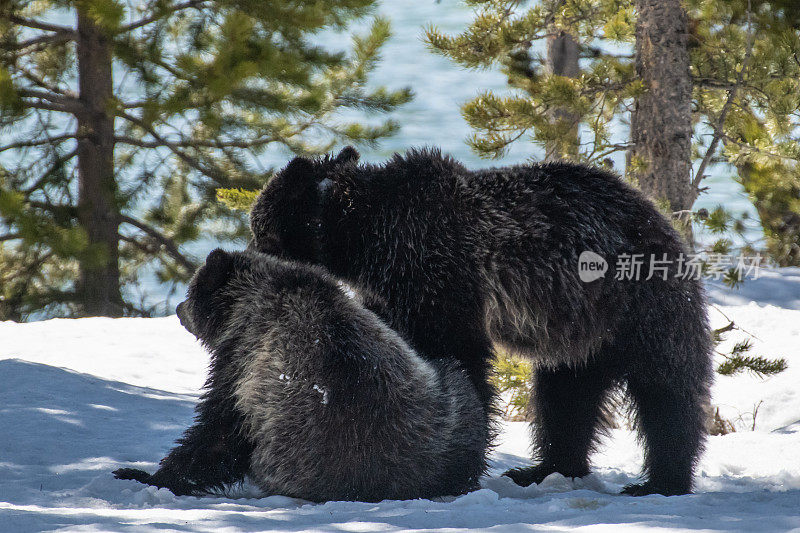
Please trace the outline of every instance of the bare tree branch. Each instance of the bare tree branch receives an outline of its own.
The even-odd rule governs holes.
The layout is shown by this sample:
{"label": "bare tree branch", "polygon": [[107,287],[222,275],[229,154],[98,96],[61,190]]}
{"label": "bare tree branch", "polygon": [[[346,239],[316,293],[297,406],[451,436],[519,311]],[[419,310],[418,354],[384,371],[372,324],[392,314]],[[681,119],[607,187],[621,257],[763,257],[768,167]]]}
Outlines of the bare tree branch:
{"label": "bare tree branch", "polygon": [[797,157],[794,157],[775,153],[756,148],[752,145],[733,138],[721,131],[720,138],[724,141],[735,145],[750,153],[762,155],[782,161],[800,161]]}
{"label": "bare tree branch", "polygon": [[[184,148],[215,148],[219,149],[230,148],[240,148],[244,149],[257,147],[277,141],[274,137],[264,137],[259,139],[247,140],[229,140],[225,141],[213,140],[191,140],[183,139],[174,141],[169,140],[174,146]],[[156,148],[164,146],[162,142],[142,140],[126,136],[116,136],[114,141],[144,148]]]}
{"label": "bare tree branch", "polygon": [[34,89],[18,89],[17,93],[19,96],[44,100],[67,107],[70,107],[79,110],[83,110],[83,104],[79,99],[74,97],[56,93]]}
{"label": "bare tree branch", "polygon": [[137,117],[121,111],[117,111],[117,115],[127,120],[142,129],[149,134],[164,147],[168,148],[172,152],[189,166],[214,180],[222,186],[230,186],[230,181],[221,170],[207,166],[202,162],[182,151],[180,145],[167,139],[159,134],[152,126],[141,119]]}
{"label": "bare tree branch", "polygon": [[133,109],[141,107],[143,107],[149,104],[150,102],[146,100],[142,100],[144,101],[121,102],[122,107],[126,109]]}
{"label": "bare tree branch", "polygon": [[58,44],[75,40],[75,35],[70,33],[63,32],[59,32],[54,34],[44,35],[7,46],[1,47],[9,51],[16,51],[23,50],[32,46],[43,45],[53,46]]}
{"label": "bare tree branch", "polygon": [[64,215],[71,218],[76,218],[78,214],[78,210],[75,206],[63,204],[55,204],[48,202],[44,202],[31,200],[27,200],[27,204],[33,207],[47,211],[57,215]]}
{"label": "bare tree branch", "polygon": [[181,4],[177,4],[167,9],[158,10],[158,11],[149,16],[121,27],[115,32],[119,34],[128,32],[147,25],[175,12],[201,5],[208,0],[191,0]]}
{"label": "bare tree branch", "polygon": [[177,243],[154,228],[136,219],[125,215],[120,215],[120,222],[132,225],[140,230],[160,245],[164,247],[165,251],[187,270],[193,271],[197,268],[197,264],[192,261],[180,252]]}
{"label": "bare tree branch", "polygon": [[41,88],[56,94],[63,95],[76,99],[78,98],[77,94],[71,91],[59,88],[48,83],[42,78],[34,73],[18,65],[13,65],[10,67],[21,74],[21,75]]}
{"label": "bare tree branch", "polygon": [[30,28],[53,32],[71,34],[73,38],[77,37],[77,32],[72,28],[44,22],[32,19],[28,19],[11,14],[7,16],[8,20],[13,23]]}
{"label": "bare tree branch", "polygon": [[747,15],[747,46],[745,56],[735,84],[728,91],[728,95],[718,118],[716,125],[712,125],[713,133],[713,138],[693,179],[691,185],[696,199],[699,192],[699,184],[704,178],[705,170],[716,151],[718,145],[721,139],[725,121],[739,89],[743,83],[745,74],[747,70],[749,61],[752,55],[754,41],[751,20],[751,1],[748,0]]}
{"label": "bare tree branch", "polygon": [[0,236],[0,242],[11,240],[14,240],[22,238],[22,235],[18,233],[9,233],[1,235]]}
{"label": "bare tree branch", "polygon": [[47,171],[46,171],[30,186],[23,191],[22,192],[27,196],[41,187],[41,186],[49,177],[57,169],[76,156],[78,152],[77,147],[76,149],[68,153],[58,157],[56,159]]}
{"label": "bare tree branch", "polygon": [[39,101],[35,101],[25,100],[22,107],[64,113],[74,115],[82,111],[83,110],[82,106],[75,106],[77,107],[60,105]]}
{"label": "bare tree branch", "polygon": [[151,60],[153,64],[163,69],[174,76],[177,79],[189,81],[190,83],[194,83],[194,80],[190,79],[182,72],[173,66],[163,61],[153,58]]}
{"label": "bare tree branch", "polygon": [[[731,90],[737,85],[735,80],[731,82],[709,78],[693,78],[692,81],[693,85],[706,88]],[[763,89],[746,83],[743,83],[737,87],[740,89],[744,88],[758,92],[765,96],[768,96]],[[783,79],[781,76],[773,75],[767,77],[770,79]]]}
{"label": "bare tree branch", "polygon": [[13,149],[26,148],[55,144],[71,139],[77,139],[77,134],[71,133],[43,139],[27,141],[22,141],[0,146],[0,152],[2,152]]}

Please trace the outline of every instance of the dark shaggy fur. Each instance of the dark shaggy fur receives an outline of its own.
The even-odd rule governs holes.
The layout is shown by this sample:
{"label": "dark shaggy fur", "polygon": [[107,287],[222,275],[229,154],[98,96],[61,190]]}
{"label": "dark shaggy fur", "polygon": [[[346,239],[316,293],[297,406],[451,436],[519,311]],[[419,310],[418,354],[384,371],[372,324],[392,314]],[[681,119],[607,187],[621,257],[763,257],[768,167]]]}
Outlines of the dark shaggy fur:
{"label": "dark shaggy fur", "polygon": [[[643,195],[608,172],[580,165],[555,163],[471,171],[435,150],[410,151],[381,165],[357,164],[358,152],[348,147],[335,158],[293,160],[264,188],[250,216],[255,248],[263,251],[327,266],[336,275],[369,288],[388,300],[388,323],[407,337],[415,350],[431,360],[456,356],[466,366],[487,410],[494,395],[488,379],[493,344],[530,357],[537,366],[531,406],[538,465],[507,473],[519,484],[537,483],[552,472],[581,477],[589,472],[588,456],[607,421],[608,394],[623,384],[633,404],[645,450],[646,483],[626,488],[630,494],[681,494],[691,490],[693,469],[704,442],[705,411],[711,378],[710,341],[703,290],[700,281],[676,277],[676,262],[685,248],[679,235]],[[668,278],[633,281],[613,279],[618,255],[644,254],[643,277],[647,277],[650,254],[673,261]],[[607,259],[611,270],[605,277],[587,284],[579,279],[578,258],[583,251],[592,251]]]}
{"label": "dark shaggy fur", "polygon": [[229,253],[214,250],[191,283],[187,300],[178,306],[182,324],[202,341],[211,353],[211,367],[205,393],[197,407],[197,420],[152,475],[133,469],[117,470],[116,476],[166,488],[177,494],[199,494],[250,478],[268,494],[281,494],[315,501],[404,499],[459,494],[475,489],[485,466],[484,459],[488,417],[460,364],[452,359],[432,362],[421,359],[366,306],[381,309],[380,300],[354,291],[316,267],[286,262],[255,252]]}

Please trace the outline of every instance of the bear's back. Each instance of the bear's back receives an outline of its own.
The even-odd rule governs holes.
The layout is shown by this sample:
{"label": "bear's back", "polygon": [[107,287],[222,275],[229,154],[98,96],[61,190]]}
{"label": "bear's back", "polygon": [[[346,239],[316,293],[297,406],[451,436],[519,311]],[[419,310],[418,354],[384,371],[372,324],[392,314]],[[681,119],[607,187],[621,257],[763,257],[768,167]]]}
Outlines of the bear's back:
{"label": "bear's back", "polygon": [[372,206],[381,205],[396,211],[412,211],[417,226],[434,216],[450,220],[460,228],[492,228],[502,233],[514,230],[516,225],[529,235],[536,225],[567,231],[591,235],[596,229],[608,237],[609,231],[624,240],[637,238],[629,229],[647,226],[663,236],[676,236],[672,230],[645,196],[611,172],[595,167],[565,162],[538,163],[470,170],[437,149],[412,149],[403,155],[397,154],[383,165],[362,165],[356,171],[356,179]]}

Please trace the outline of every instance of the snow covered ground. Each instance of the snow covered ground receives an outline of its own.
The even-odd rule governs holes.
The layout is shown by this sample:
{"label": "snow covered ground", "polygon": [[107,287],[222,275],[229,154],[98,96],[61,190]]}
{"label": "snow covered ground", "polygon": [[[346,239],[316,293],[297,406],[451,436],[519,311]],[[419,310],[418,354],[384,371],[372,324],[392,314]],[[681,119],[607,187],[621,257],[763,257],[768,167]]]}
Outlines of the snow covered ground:
{"label": "snow covered ground", "polygon": [[[318,505],[279,496],[258,499],[252,489],[244,488],[229,497],[176,497],[167,491],[114,479],[110,471],[123,465],[152,469],[192,419],[192,409],[204,377],[208,356],[174,318],[53,320],[26,324],[0,323],[0,532],[55,531],[344,531],[451,530],[476,529],[498,531],[589,529],[603,531],[654,529],[765,531],[800,530],[800,309],[800,272],[795,268],[744,284],[746,293],[732,294],[719,287],[711,288],[714,301],[723,305],[710,311],[715,327],[727,324],[722,312],[755,337],[753,353],[787,359],[789,370],[766,380],[749,375],[717,378],[713,398],[723,416],[736,422],[737,433],[711,437],[698,470],[697,493],[689,496],[632,498],[616,494],[623,485],[636,479],[642,456],[633,434],[625,428],[615,430],[595,458],[595,473],[584,480],[571,481],[554,474],[541,485],[522,489],[498,474],[507,468],[526,464],[529,438],[524,423],[506,423],[482,490],[457,498],[373,503],[334,502]],[[739,331],[730,333],[724,348],[745,336]]]}

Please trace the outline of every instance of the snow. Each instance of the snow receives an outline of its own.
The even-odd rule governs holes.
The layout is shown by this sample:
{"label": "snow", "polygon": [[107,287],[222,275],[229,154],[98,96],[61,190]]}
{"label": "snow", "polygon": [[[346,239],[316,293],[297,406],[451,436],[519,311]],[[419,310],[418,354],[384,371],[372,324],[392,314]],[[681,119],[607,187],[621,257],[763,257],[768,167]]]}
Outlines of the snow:
{"label": "snow", "polygon": [[[676,497],[650,496],[638,498],[617,495],[622,486],[635,480],[641,464],[641,451],[632,432],[624,427],[614,430],[594,458],[595,473],[579,481],[552,475],[539,486],[521,488],[499,475],[504,469],[527,464],[529,437],[525,423],[505,423],[490,471],[481,490],[456,498],[371,503],[341,502],[314,504],[280,496],[262,498],[248,485],[231,489],[228,494],[205,498],[183,497],[132,482],[115,480],[110,472],[121,465],[153,470],[191,420],[193,407],[204,379],[208,357],[193,337],[182,329],[174,316],[154,319],[60,319],[26,324],[0,323],[0,532],[57,531],[338,531],[342,532],[424,530],[558,531],[570,529],[598,531],[679,530],[800,531],[800,309],[800,270],[784,269],[747,283],[738,294],[713,286],[711,316],[715,328],[727,324],[726,316],[755,337],[753,354],[786,358],[789,369],[765,380],[748,374],[718,378],[712,396],[722,415],[735,423],[737,432],[710,438],[698,469],[696,494]],[[740,329],[729,333],[723,349],[746,336]],[[754,431],[752,418],[758,405]]]}
{"label": "snow", "polygon": [[346,283],[342,281],[338,281],[337,284],[342,291],[347,297],[351,299],[355,299],[356,293],[354,289]]}
{"label": "snow", "polygon": [[740,287],[734,290],[729,289],[720,281],[709,281],[708,288],[710,299],[715,303],[721,305],[745,305],[753,301],[763,304],[767,304],[790,309],[800,309],[800,267],[787,267],[778,269],[772,268],[760,268],[757,279],[746,279]]}

